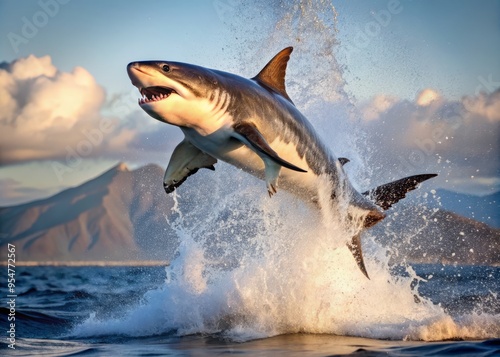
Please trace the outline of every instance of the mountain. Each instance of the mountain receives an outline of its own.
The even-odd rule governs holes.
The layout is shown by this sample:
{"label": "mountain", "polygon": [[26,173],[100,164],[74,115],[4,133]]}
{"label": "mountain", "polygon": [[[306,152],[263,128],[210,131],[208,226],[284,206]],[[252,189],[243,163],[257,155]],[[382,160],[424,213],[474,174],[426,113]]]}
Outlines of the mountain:
{"label": "mountain", "polygon": [[451,211],[463,216],[480,221],[496,228],[500,228],[500,191],[486,196],[478,196],[454,192],[442,189],[438,189],[435,196],[439,197],[439,201],[442,208],[446,210]]}
{"label": "mountain", "polygon": [[[148,165],[131,171],[123,164],[119,164],[101,175],[79,186],[65,190],[49,198],[11,207],[0,208],[0,255],[7,257],[7,243],[15,244],[17,262],[36,261],[119,261],[142,260],[172,260],[179,243],[176,233],[167,221],[174,203],[173,197],[165,195],[162,186],[163,169],[156,165]],[[500,265],[500,231],[478,221],[426,204],[417,204],[408,199],[396,205],[384,222],[373,228],[372,233],[380,243],[388,247],[393,260],[426,263],[446,263]],[[195,175],[186,189],[187,195],[179,203],[185,213],[196,207],[200,199],[206,199],[206,188],[211,189],[213,185],[204,175]],[[221,227],[231,214],[230,206],[218,218]],[[442,196],[441,203],[445,208],[451,198]],[[230,242],[234,237],[231,232],[227,238]],[[460,207],[463,202],[454,205]]]}
{"label": "mountain", "polygon": [[161,185],[163,170],[157,165],[148,165],[130,172],[125,164],[119,164],[98,177],[79,186],[65,190],[51,197],[33,202],[12,207],[0,208],[0,254],[6,255],[7,243],[16,244],[17,261],[67,261],[156,259],[163,260],[169,259],[175,250],[177,241],[165,218],[174,202],[166,196]]}
{"label": "mountain", "polygon": [[397,209],[397,213],[389,216],[385,225],[376,226],[374,233],[382,244],[389,247],[392,262],[432,263],[482,265],[500,265],[500,230],[493,228],[486,224],[445,210],[425,207],[408,206],[402,205]]}

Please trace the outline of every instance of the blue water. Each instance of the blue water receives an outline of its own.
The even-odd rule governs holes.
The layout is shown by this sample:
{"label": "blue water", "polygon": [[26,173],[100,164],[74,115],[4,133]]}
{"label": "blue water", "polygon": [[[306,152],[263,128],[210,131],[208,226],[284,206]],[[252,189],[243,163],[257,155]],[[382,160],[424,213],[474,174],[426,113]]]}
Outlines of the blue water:
{"label": "blue water", "polygon": [[[500,356],[500,268],[428,265],[390,267],[389,247],[381,247],[369,231],[363,235],[363,248],[370,281],[361,274],[346,246],[349,237],[341,227],[330,224],[335,212],[312,213],[281,194],[269,201],[262,183],[219,164],[215,175],[199,173],[177,191],[186,200],[171,213],[165,214],[180,243],[178,252],[168,267],[18,267],[16,271],[16,350],[2,343],[0,354],[24,356],[40,355],[53,356],[219,355],[223,354],[328,356],[348,354],[363,356]],[[348,65],[337,62],[336,14],[329,1],[293,2],[302,10],[292,13],[267,1],[236,4],[226,20],[234,19],[236,63],[216,63],[219,69],[248,75],[258,73],[267,58],[286,46],[295,45],[293,61],[288,70],[288,92],[299,109],[309,118],[334,152],[352,160],[346,167],[349,177],[366,188],[373,187],[377,178],[371,174],[370,158],[381,155],[378,147],[366,147],[365,136],[356,125],[354,106],[344,88],[343,69]],[[9,310],[4,303],[0,309],[1,327],[6,330]],[[261,28],[259,32],[247,30],[245,23]],[[387,237],[395,236],[386,223]],[[402,177],[401,172],[394,172],[392,177]]]}
{"label": "blue water", "polygon": [[[140,325],[151,319],[131,321],[127,316],[132,312],[143,311],[140,306],[152,305],[150,292],[169,289],[165,267],[17,267],[16,330],[16,350],[8,349],[6,344],[2,344],[2,354],[28,356],[41,354],[62,356],[75,355],[212,355],[226,353],[235,353],[253,355],[279,354],[284,355],[304,354],[315,355],[332,355],[348,353],[364,356],[380,355],[401,356],[491,356],[500,355],[500,340],[493,330],[491,336],[478,341],[456,341],[434,342],[382,340],[322,334],[286,334],[274,337],[238,342],[228,338],[225,330],[231,329],[231,320],[219,324],[219,330],[205,331],[199,326],[200,330],[191,334],[161,323],[155,326],[157,332],[141,334],[142,330],[151,332],[151,327]],[[500,303],[498,297],[500,290],[500,267],[420,265],[413,267],[417,275],[425,280],[413,279],[413,289],[416,301],[427,298],[439,305],[451,316],[467,316],[474,312],[475,323],[466,322],[471,329],[480,328],[482,318],[500,315]],[[97,327],[92,334],[90,320],[105,324],[116,320],[134,326],[129,326],[134,333],[112,332],[104,333]],[[9,312],[5,306],[0,311],[2,327],[7,326],[6,318]],[[404,269],[394,269],[393,274],[401,276],[408,275]],[[158,309],[155,314],[168,313]]]}

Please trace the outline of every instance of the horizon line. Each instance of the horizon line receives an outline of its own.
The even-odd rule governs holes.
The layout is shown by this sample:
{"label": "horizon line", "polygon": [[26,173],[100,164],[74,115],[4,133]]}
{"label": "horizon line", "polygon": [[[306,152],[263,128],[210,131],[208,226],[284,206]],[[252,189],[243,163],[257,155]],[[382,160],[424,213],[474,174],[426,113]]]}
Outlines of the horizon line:
{"label": "horizon line", "polygon": [[[135,266],[137,267],[144,266],[142,267],[151,266],[168,266],[171,262],[164,260],[134,260],[132,261],[30,261],[18,262],[14,265],[17,267],[22,266],[58,266],[65,267],[63,266],[74,267],[95,267],[114,266],[131,267]],[[8,266],[8,262],[1,262],[0,266]]]}

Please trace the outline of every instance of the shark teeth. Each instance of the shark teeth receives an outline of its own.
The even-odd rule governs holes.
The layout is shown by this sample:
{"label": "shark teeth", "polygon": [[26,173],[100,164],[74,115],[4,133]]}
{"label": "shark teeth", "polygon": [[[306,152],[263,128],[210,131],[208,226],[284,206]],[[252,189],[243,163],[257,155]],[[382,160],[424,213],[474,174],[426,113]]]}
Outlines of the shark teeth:
{"label": "shark teeth", "polygon": [[174,91],[172,89],[164,87],[158,87],[154,87],[142,88],[140,90],[142,97],[138,99],[138,104],[141,105],[158,101],[163,100],[169,97]]}

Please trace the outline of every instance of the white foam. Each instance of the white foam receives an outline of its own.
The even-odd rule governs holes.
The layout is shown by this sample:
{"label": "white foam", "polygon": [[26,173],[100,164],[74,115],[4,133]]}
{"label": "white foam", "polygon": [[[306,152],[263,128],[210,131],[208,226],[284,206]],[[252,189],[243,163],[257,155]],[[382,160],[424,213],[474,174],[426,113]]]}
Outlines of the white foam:
{"label": "white foam", "polygon": [[[100,321],[94,316],[75,328],[72,334],[82,337],[86,336],[123,334],[133,336],[147,336],[175,331],[178,335],[218,333],[238,341],[297,332],[345,335],[385,339],[439,340],[453,338],[484,338],[498,335],[499,317],[484,315],[473,315],[453,319],[440,308],[418,295],[411,285],[416,276],[410,268],[410,277],[392,277],[387,266],[386,250],[376,245],[369,235],[365,235],[364,242],[371,254],[364,258],[372,280],[366,279],[359,270],[350,252],[345,246],[346,237],[341,226],[326,230],[319,213],[297,204],[294,199],[283,194],[278,198],[249,199],[248,191],[235,191],[209,207],[198,206],[186,215],[179,214],[173,223],[181,240],[178,256],[166,270],[166,283],[159,288],[146,293],[141,303],[126,313],[122,318]],[[239,232],[248,228],[249,221],[254,227],[253,236],[238,237]],[[236,232],[226,237],[219,234],[222,226],[223,230]],[[231,217],[219,215],[230,210]],[[243,213],[244,221],[237,219]],[[231,260],[235,256],[239,257],[237,262]]]}
{"label": "white foam", "polygon": [[[170,223],[176,230],[181,243],[178,256],[166,270],[166,284],[145,294],[140,304],[130,309],[122,318],[101,320],[93,316],[75,328],[73,334],[80,337],[113,334],[147,336],[175,331],[179,335],[202,333],[219,333],[239,341],[297,332],[345,335],[385,339],[438,340],[456,338],[486,338],[499,336],[500,316],[472,313],[459,317],[448,316],[440,307],[420,296],[411,284],[419,277],[409,268],[407,277],[392,276],[388,266],[387,250],[377,244],[369,232],[362,235],[365,261],[371,280],[366,279],[360,271],[345,244],[353,235],[335,219],[330,219],[336,212],[316,212],[280,192],[271,199],[267,198],[263,183],[219,163],[215,182],[190,186],[186,194],[195,205],[177,205]],[[236,48],[242,67],[262,63],[262,58],[272,56],[277,50],[292,44],[296,47],[289,68],[289,92],[300,110],[307,108],[306,114],[339,155],[352,159],[346,167],[351,178],[368,188],[369,167],[362,158],[370,156],[369,148],[363,147],[363,134],[356,130],[352,107],[343,88],[342,70],[335,58],[336,13],[329,1],[308,2],[292,1],[293,14],[280,8],[268,9],[269,1],[256,1],[249,4],[235,5],[225,20],[234,19],[234,26],[241,48]],[[274,31],[265,44],[248,37],[249,30],[244,24]],[[325,184],[324,196],[329,197],[330,193]],[[198,173],[185,186],[199,178]],[[255,21],[242,20],[253,17]]]}

